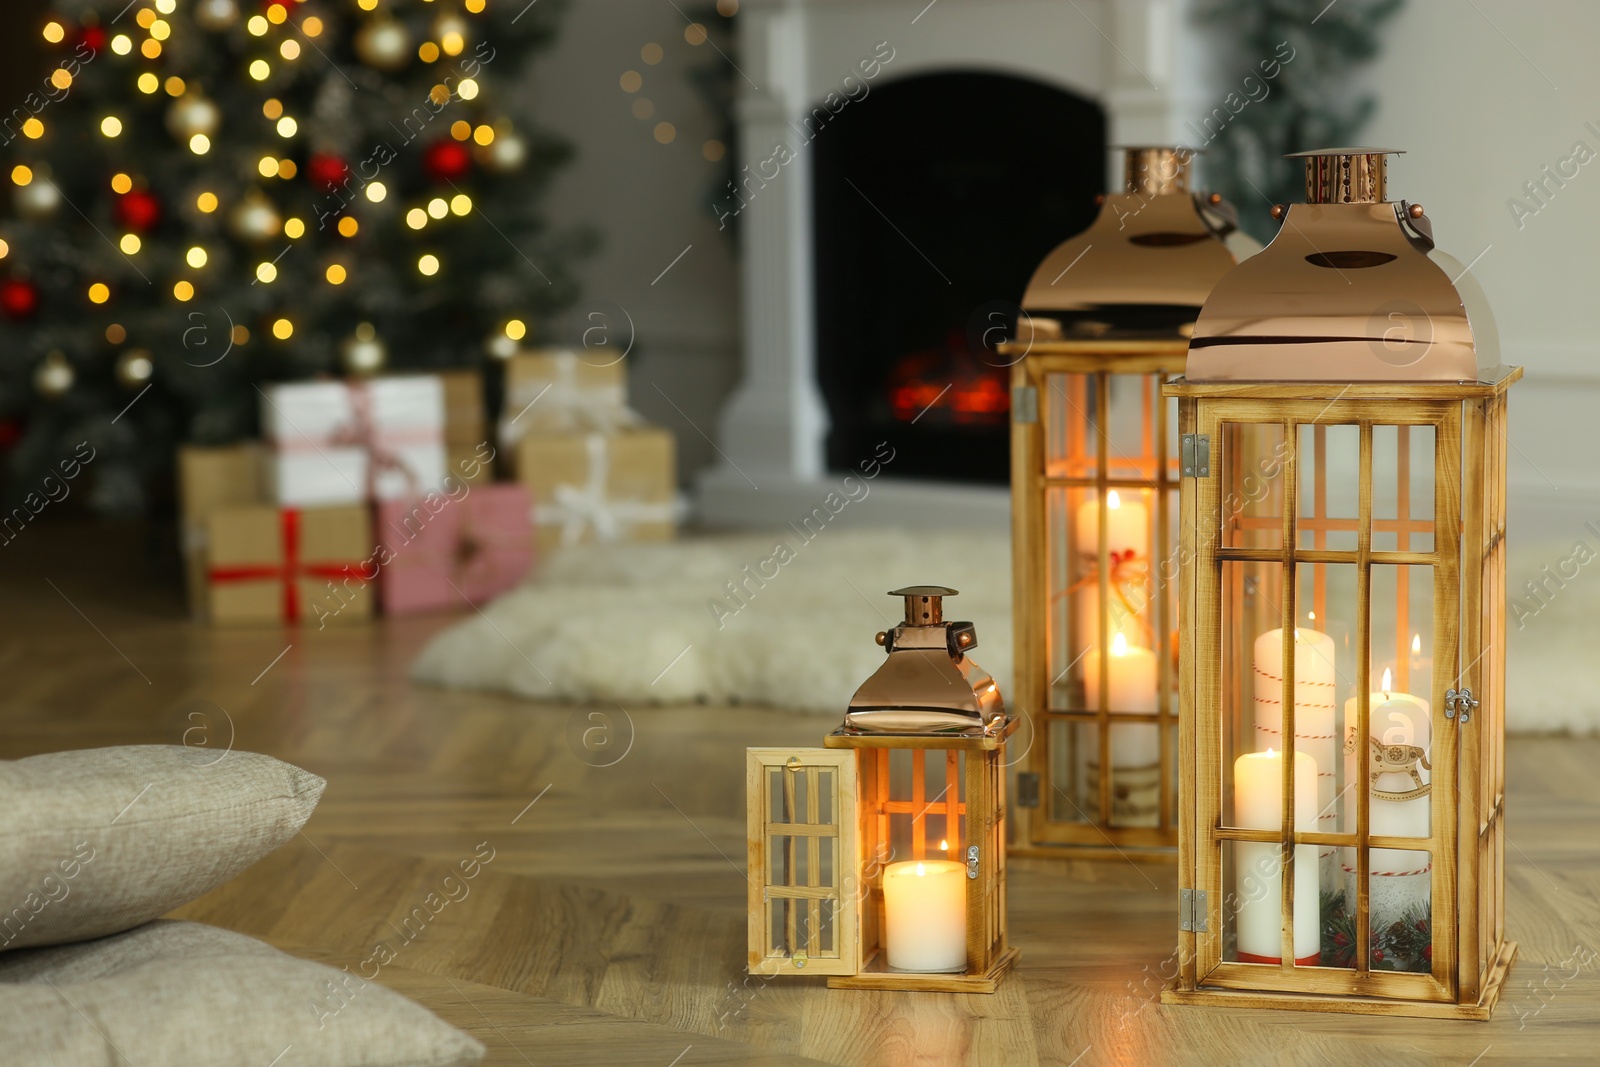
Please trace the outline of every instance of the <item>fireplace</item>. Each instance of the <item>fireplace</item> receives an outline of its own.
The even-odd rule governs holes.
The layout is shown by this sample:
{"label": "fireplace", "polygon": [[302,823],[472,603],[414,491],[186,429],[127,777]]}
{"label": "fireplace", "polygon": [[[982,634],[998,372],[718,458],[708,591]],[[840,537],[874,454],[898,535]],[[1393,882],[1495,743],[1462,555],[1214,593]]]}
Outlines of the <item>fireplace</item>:
{"label": "fireplace", "polygon": [[[1197,53],[1179,48],[1173,27],[1189,20],[1190,0],[740,0],[736,56],[740,158],[741,381],[714,427],[704,427],[720,459],[697,479],[696,518],[713,526],[777,526],[807,513],[884,439],[897,448],[854,522],[1006,527],[1010,514],[1004,446],[1006,398],[983,351],[1023,293],[1030,270],[1054,244],[1083,227],[1108,176],[1101,154],[1106,143],[1169,143],[1182,136],[1182,119],[1208,100]],[[897,225],[943,274],[936,272],[894,229]]]}
{"label": "fireplace", "polygon": [[850,470],[886,439],[896,450],[896,476],[1004,485],[1009,477],[1009,369],[993,349],[1013,324],[1020,296],[1036,264],[1063,238],[1092,222],[1105,170],[1105,119],[1097,103],[1067,91],[1012,75],[961,71],[923,74],[888,84],[836,115],[814,144],[812,187],[817,376],[830,422],[824,451],[830,470]]}

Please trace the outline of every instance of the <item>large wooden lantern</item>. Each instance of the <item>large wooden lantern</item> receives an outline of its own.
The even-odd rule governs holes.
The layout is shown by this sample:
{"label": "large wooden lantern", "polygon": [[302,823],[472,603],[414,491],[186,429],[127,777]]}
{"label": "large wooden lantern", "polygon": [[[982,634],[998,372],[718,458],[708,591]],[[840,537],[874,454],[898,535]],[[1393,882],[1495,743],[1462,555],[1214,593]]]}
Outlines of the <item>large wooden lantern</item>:
{"label": "large wooden lantern", "polygon": [[1170,849],[1176,844],[1176,615],[1173,584],[1161,581],[1176,546],[1178,455],[1174,406],[1160,394],[1164,381],[1182,372],[1190,332],[1206,295],[1252,243],[1234,231],[1232,209],[1219,198],[1189,192],[1189,152],[1173,148],[1139,148],[1126,151],[1126,191],[1106,198],[1094,225],[1056,248],[1037,269],[1024,296],[1016,341],[1000,347],[1013,366],[1012,478],[1015,681],[1012,706],[1033,728],[1018,774],[1014,852],[1119,855]]}
{"label": "large wooden lantern", "polygon": [[1018,956],[1007,944],[1005,897],[1005,744],[1014,729],[994,681],[967,654],[977,643],[971,623],[944,621],[941,600],[956,591],[934,585],[895,590],[906,602],[905,622],[877,637],[889,653],[883,665],[856,693],[842,726],[824,738],[824,748],[754,748],[747,750],[747,804],[749,856],[749,972],[764,975],[827,975],[829,987],[991,993]]}
{"label": "large wooden lantern", "polygon": [[1162,996],[1167,1002],[1484,1019],[1492,1012],[1517,947],[1505,938],[1503,897],[1505,432],[1507,390],[1522,371],[1499,366],[1493,319],[1461,264],[1437,252],[1421,205],[1386,200],[1383,150],[1342,149],[1306,155],[1308,203],[1290,207],[1276,240],[1216,285],[1195,328],[1185,375],[1164,390],[1178,400],[1182,465],[1180,536],[1180,973]]}

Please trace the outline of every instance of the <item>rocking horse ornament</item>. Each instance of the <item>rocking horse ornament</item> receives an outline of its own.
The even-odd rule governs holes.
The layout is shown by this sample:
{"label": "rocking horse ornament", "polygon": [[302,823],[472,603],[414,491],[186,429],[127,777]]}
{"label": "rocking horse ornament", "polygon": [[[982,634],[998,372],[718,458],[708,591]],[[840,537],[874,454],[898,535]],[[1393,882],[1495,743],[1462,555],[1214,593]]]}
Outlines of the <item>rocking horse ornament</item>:
{"label": "rocking horse ornament", "polygon": [[[1412,745],[1385,745],[1377,737],[1370,737],[1369,772],[1371,795],[1375,798],[1394,801],[1410,800],[1429,795],[1431,784],[1423,782],[1420,770],[1432,770],[1425,749]],[[1380,776],[1389,773],[1409,774],[1416,787],[1401,793],[1378,788]],[[1356,751],[1356,732],[1353,727],[1348,732],[1344,750],[1348,755]]]}

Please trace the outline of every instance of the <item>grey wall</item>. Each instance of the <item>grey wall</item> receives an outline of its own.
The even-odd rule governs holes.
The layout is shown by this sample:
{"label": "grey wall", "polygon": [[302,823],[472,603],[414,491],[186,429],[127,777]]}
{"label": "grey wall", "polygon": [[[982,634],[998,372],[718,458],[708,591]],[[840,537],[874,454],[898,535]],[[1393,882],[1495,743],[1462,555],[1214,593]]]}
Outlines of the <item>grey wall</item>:
{"label": "grey wall", "polygon": [[[541,121],[576,142],[579,156],[556,180],[547,204],[555,221],[592,223],[604,238],[601,250],[577,268],[585,295],[579,306],[552,325],[557,335],[575,343],[601,312],[620,324],[616,340],[626,340],[627,326],[617,307],[632,319],[635,338],[629,362],[633,406],[677,435],[684,479],[716,456],[705,436],[716,437],[716,416],[737,379],[738,295],[734,245],[702,203],[720,168],[702,157],[701,145],[712,135],[711,118],[686,73],[690,67],[718,58],[709,43],[691,47],[684,38],[685,18],[667,0],[582,0],[570,3],[560,39],[532,70],[528,90],[536,95]],[[658,143],[652,132],[660,121],[673,122],[677,137],[669,144]],[[629,95],[618,82],[629,69],[643,76],[643,88]],[[630,107],[640,97],[651,100],[655,112],[647,121],[635,118]],[[665,53],[659,65],[645,64],[640,49],[653,42]],[[652,286],[652,281],[682,252],[684,256]],[[696,7],[680,0],[676,7],[692,12]]]}

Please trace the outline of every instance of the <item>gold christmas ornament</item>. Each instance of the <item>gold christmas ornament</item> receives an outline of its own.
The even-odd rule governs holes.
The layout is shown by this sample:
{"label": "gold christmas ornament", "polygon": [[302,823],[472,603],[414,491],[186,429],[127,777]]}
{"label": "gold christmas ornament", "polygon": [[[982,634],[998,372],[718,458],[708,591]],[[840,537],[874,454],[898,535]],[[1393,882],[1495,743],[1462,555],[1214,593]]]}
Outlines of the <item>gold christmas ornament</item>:
{"label": "gold christmas ornament", "polygon": [[342,367],[347,374],[354,376],[370,376],[384,369],[387,363],[387,348],[370,323],[364,322],[358,325],[354,334],[343,342],[340,351]]}
{"label": "gold christmas ornament", "polygon": [[481,165],[492,171],[503,173],[512,172],[520,168],[526,157],[526,144],[520,136],[508,129],[498,133],[489,144],[475,146],[475,153]]}
{"label": "gold christmas ornament", "polygon": [[166,113],[166,126],[174,138],[182,143],[187,143],[196,135],[212,136],[220,124],[220,110],[216,104],[195,90],[176,99]]}
{"label": "gold christmas ornament", "polygon": [[32,218],[41,218],[53,214],[59,205],[61,198],[60,192],[52,181],[44,180],[41,173],[40,180],[31,181],[26,185],[16,187],[14,194],[16,207],[20,215]]}
{"label": "gold christmas ornament", "polygon": [[229,220],[230,228],[236,237],[247,242],[257,243],[269,240],[279,232],[280,214],[270,201],[258,191],[252,190],[231,213]]}
{"label": "gold christmas ornament", "polygon": [[119,384],[128,389],[138,389],[148,384],[153,375],[154,367],[150,352],[146,349],[140,348],[126,351],[119,355],[115,365],[115,377]]}
{"label": "gold christmas ornament", "polygon": [[234,25],[239,16],[239,10],[235,0],[200,0],[195,9],[195,19],[204,29],[214,32],[225,30]]}
{"label": "gold christmas ornament", "polygon": [[71,389],[75,379],[75,372],[62,351],[53,349],[36,368],[33,377],[34,386],[41,395],[50,398],[56,398],[64,395]]}
{"label": "gold christmas ornament", "polygon": [[360,59],[369,66],[382,71],[395,71],[404,66],[410,59],[410,39],[404,25],[396,19],[380,17],[366,23],[356,36],[355,49]]}

